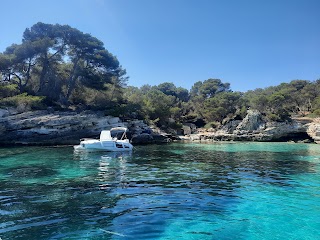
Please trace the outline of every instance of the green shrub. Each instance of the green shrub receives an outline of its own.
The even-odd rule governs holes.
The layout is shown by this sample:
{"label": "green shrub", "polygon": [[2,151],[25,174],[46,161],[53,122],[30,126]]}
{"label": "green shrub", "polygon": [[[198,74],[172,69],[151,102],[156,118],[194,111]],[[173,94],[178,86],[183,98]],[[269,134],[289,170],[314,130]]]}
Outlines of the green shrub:
{"label": "green shrub", "polygon": [[207,123],[204,127],[205,129],[214,128],[218,127],[219,123],[215,122],[211,122]]}
{"label": "green shrub", "polygon": [[3,106],[10,106],[18,108],[19,110],[23,112],[24,111],[31,110],[44,109],[45,107],[44,103],[43,105],[43,100],[46,98],[43,96],[35,96],[27,95],[27,93],[23,93],[18,95],[4,98],[0,100],[0,105]]}
{"label": "green shrub", "polygon": [[18,94],[19,94],[18,86],[15,84],[2,84],[4,85],[0,85],[0,99],[14,96]]}
{"label": "green shrub", "polygon": [[167,127],[170,128],[174,129],[175,130],[182,129],[183,125],[181,123],[177,122],[169,122]]}
{"label": "green shrub", "polygon": [[194,122],[198,119],[198,115],[194,113],[189,113],[188,115],[182,116],[183,121],[186,122]]}
{"label": "green shrub", "polygon": [[314,110],[310,115],[309,113],[308,117],[319,117],[320,115],[320,109],[318,109]]}
{"label": "green shrub", "polygon": [[113,106],[109,108],[104,111],[105,115],[117,116],[122,117],[126,117],[126,106],[123,104],[117,104],[119,105],[114,104],[110,106]]}
{"label": "green shrub", "polygon": [[272,121],[280,121],[280,119],[279,115],[273,113],[269,113],[268,115],[267,113],[267,118]]}

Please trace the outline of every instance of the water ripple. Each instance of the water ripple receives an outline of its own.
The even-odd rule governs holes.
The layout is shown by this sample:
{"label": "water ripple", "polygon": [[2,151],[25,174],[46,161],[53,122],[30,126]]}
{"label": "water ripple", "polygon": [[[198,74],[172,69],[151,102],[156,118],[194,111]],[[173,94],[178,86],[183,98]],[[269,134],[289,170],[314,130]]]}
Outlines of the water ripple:
{"label": "water ripple", "polygon": [[319,167],[320,151],[315,145],[252,143],[222,144],[182,144],[158,145],[138,147],[133,154],[111,153],[90,153],[85,154],[73,153],[71,148],[27,148],[11,148],[2,152],[0,159],[0,238],[5,239],[203,239],[316,239],[320,234],[319,208],[320,196],[320,184]]}

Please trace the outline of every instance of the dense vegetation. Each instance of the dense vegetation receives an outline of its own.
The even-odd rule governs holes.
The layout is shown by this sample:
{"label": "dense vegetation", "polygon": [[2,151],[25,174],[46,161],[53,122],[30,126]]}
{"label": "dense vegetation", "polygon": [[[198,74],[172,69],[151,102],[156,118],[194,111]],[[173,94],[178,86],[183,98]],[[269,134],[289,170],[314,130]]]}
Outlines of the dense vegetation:
{"label": "dense vegetation", "polygon": [[[0,56],[0,67],[2,83],[7,83],[1,91],[1,98],[14,97],[5,102],[16,102],[16,98],[20,99],[28,96],[42,96],[45,103],[50,105],[54,104],[63,107],[67,107],[72,104],[76,105],[83,104],[87,106],[96,107],[104,104],[111,105],[120,101],[118,92],[122,91],[123,85],[126,81],[125,72],[121,67],[117,59],[105,49],[102,42],[89,34],[85,34],[76,29],[66,25],[37,23],[30,28],[25,30],[21,44],[14,44],[9,47]],[[29,97],[30,103],[35,98]],[[16,97],[17,94],[23,95]]]}
{"label": "dense vegetation", "polygon": [[302,116],[308,115],[315,116],[320,116],[320,81],[296,80],[276,86],[245,92],[233,92],[228,83],[224,83],[218,79],[210,79],[196,82],[189,91],[181,87],[177,87],[172,83],[166,82],[156,86],[146,85],[139,88],[126,85],[127,80],[126,73],[116,58],[105,49],[102,42],[89,34],[85,34],[76,29],[66,25],[37,23],[23,33],[22,43],[9,46],[0,56],[0,106],[15,106],[21,111],[36,109],[45,109],[49,106],[56,109],[103,110],[107,114],[118,115],[125,118],[140,118],[166,128],[179,129],[184,122],[192,122],[199,126],[215,127],[231,119],[243,119],[248,108],[259,109],[268,119],[276,121],[288,121],[293,115]]}

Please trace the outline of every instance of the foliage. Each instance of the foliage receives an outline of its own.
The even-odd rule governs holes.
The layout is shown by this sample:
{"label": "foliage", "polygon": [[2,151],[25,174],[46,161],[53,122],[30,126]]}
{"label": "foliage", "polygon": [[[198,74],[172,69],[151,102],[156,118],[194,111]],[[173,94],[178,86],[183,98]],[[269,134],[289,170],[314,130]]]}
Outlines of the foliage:
{"label": "foliage", "polygon": [[310,114],[308,114],[308,117],[313,117],[311,118],[320,117],[320,109],[317,109]]}
{"label": "foliage", "polygon": [[257,109],[271,121],[289,121],[291,115],[304,115],[309,112],[315,115],[320,113],[320,81],[313,82],[304,80],[295,80],[289,83],[285,83],[263,89],[258,89],[244,93],[238,92],[231,92],[229,83],[224,83],[217,79],[208,79],[203,82],[199,81],[194,84],[189,94],[184,98],[179,96],[179,89],[172,83],[166,82],[157,86],[145,85],[140,88],[132,87],[128,87],[123,95],[126,100],[128,112],[133,113],[137,116],[155,122],[159,125],[169,125],[169,119],[174,119],[176,123],[190,122],[195,123],[200,120],[204,119],[207,127],[217,127],[227,120],[234,119],[243,119],[246,115],[248,108]]}
{"label": "foliage", "polygon": [[146,115],[148,119],[153,120],[158,118],[159,120],[159,124],[163,124],[168,117],[171,113],[170,109],[173,107],[175,101],[175,97],[174,96],[166,95],[162,92],[158,90],[154,89],[150,91],[144,96],[143,101],[143,108],[145,109]]}
{"label": "foliage", "polygon": [[221,92],[226,92],[230,91],[230,84],[228,83],[221,83],[223,82],[219,79],[208,79],[203,82],[199,81],[195,83],[191,89],[191,93],[190,91],[191,97],[194,97],[199,96],[203,99],[211,98],[212,97],[216,94],[220,93]]}
{"label": "foliage", "polygon": [[218,127],[220,124],[216,122],[208,122],[204,127],[205,129],[214,128]]}
{"label": "foliage", "polygon": [[0,106],[11,106],[16,107],[22,110],[23,111],[27,110],[31,110],[44,109],[45,107],[44,103],[43,105],[43,100],[46,98],[42,96],[31,96],[26,94],[28,93],[23,93],[18,95],[17,95],[1,99],[0,102]]}
{"label": "foliage", "polygon": [[320,116],[320,80],[313,81],[305,80],[294,80],[290,82],[264,88],[255,89],[244,93],[232,91],[229,83],[225,83],[218,79],[210,78],[206,80],[195,82],[190,91],[184,88],[175,86],[172,82],[165,82],[156,86],[144,85],[140,87],[126,86],[127,78],[126,73],[115,56],[108,51],[100,40],[67,25],[47,24],[39,22],[23,32],[22,44],[13,44],[0,54],[0,105],[5,106],[14,106],[24,110],[42,108],[49,105],[54,107],[83,110],[87,109],[101,110],[108,114],[132,118],[143,119],[169,129],[180,129],[183,123],[194,123],[198,126],[213,127],[219,127],[223,122],[235,119],[239,120],[245,117],[248,109],[257,109],[271,121],[289,121],[292,115],[305,116],[305,115]]}
{"label": "foliage", "polygon": [[[144,85],[140,88],[134,87],[127,87],[124,92],[124,97],[127,103],[127,113],[128,117],[136,117],[144,119],[149,121],[160,126],[168,127],[175,128],[180,127],[180,119],[185,111],[189,111],[186,108],[187,102],[185,102],[189,97],[188,91],[182,88],[178,88],[172,83],[164,83],[157,86]],[[174,124],[169,121],[170,118],[175,120]]]}
{"label": "foliage", "polygon": [[40,22],[25,30],[21,44],[14,44],[7,48],[5,52],[0,55],[0,69],[2,80],[17,84],[21,94],[26,91],[36,95],[43,95],[52,100],[57,101],[63,104],[71,104],[70,100],[75,91],[77,86],[84,86],[88,88],[99,90],[107,90],[107,84],[111,84],[114,89],[121,87],[126,81],[125,72],[119,64],[118,60],[110,53],[105,49],[102,42],[89,34],[85,34],[78,30],[67,25],[51,24],[45,24]]}
{"label": "foliage", "polygon": [[195,83],[191,89],[190,96],[191,94],[191,102],[193,111],[198,115],[198,118],[202,118],[206,120],[206,122],[217,121],[222,122],[223,119],[228,115],[235,112],[237,107],[237,103],[236,103],[240,96],[238,93],[231,92],[229,83],[224,83],[219,79],[208,79],[203,82],[199,81]]}
{"label": "foliage", "polygon": [[0,86],[0,99],[8,97],[11,97],[16,95],[19,94],[18,86],[15,84],[3,84],[1,85]]}
{"label": "foliage", "polygon": [[318,96],[320,95],[320,84],[319,80],[313,82],[305,80],[294,80],[289,83],[283,83],[277,86],[270,87],[263,89],[258,89],[244,93],[244,98],[248,102],[248,106],[253,108],[258,109],[262,112],[266,113],[269,118],[273,120],[280,121],[284,121],[288,119],[290,115],[295,115],[304,116],[310,113],[317,111],[320,107]]}

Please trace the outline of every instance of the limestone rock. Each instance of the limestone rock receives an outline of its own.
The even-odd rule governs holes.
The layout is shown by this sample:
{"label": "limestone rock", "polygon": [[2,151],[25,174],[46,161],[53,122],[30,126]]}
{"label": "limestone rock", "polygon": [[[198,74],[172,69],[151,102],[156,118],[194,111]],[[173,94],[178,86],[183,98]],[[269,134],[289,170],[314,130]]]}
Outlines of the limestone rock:
{"label": "limestone rock", "polygon": [[149,144],[154,142],[154,140],[151,134],[145,133],[138,135],[134,135],[131,140],[131,141],[133,145],[136,144]]}
{"label": "limestone rock", "polygon": [[182,128],[183,130],[183,134],[186,135],[190,135],[192,132],[191,127],[186,125],[185,124]]}
{"label": "limestone rock", "polygon": [[320,144],[320,118],[316,118],[312,123],[307,124],[307,132],[308,134],[315,142]]}
{"label": "limestone rock", "polygon": [[80,138],[89,137],[99,137],[101,130],[109,129],[115,127],[125,126],[125,124],[121,122],[119,118],[115,118],[110,116],[105,116],[99,112],[85,112],[78,114],[75,112],[52,112],[43,110],[41,111],[32,111],[28,112],[11,114],[7,116],[0,118],[0,143],[5,144],[14,144],[18,143],[25,144],[41,144],[45,145],[60,144],[78,144]]}
{"label": "limestone rock", "polygon": [[189,136],[191,140],[206,140],[210,139],[216,141],[286,141],[291,140],[309,142],[313,139],[320,142],[320,117],[318,121],[308,125],[308,121],[302,120],[295,120],[284,122],[275,122],[267,121],[258,110],[248,110],[247,116],[242,121],[238,120],[233,120],[225,123],[214,132],[210,132],[204,133],[200,131],[199,134]]}
{"label": "limestone rock", "polygon": [[265,122],[262,119],[261,113],[259,111],[255,110],[248,110],[247,113],[246,117],[242,120],[236,128],[237,131],[253,131],[261,129],[265,128],[264,127]]}
{"label": "limestone rock", "polygon": [[167,143],[172,141],[172,138],[171,140],[170,136],[159,134],[155,134],[141,133],[143,134],[135,135],[133,136],[131,140],[132,144],[134,145],[145,144],[162,143]]}
{"label": "limestone rock", "polygon": [[197,128],[195,124],[193,123],[185,123],[183,126],[183,130],[185,135],[192,134],[197,132]]}
{"label": "limestone rock", "polygon": [[0,109],[0,118],[9,116],[9,111],[5,109]]}

